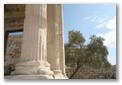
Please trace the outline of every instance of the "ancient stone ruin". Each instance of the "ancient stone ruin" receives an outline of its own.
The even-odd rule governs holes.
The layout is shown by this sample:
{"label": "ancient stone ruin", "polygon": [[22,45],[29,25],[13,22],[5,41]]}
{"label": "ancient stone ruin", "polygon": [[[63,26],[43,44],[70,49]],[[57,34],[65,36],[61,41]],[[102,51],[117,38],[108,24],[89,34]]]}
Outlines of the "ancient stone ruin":
{"label": "ancient stone ruin", "polygon": [[[7,46],[5,58],[6,61],[4,67],[5,67],[4,71],[5,75],[10,75],[12,71],[16,70],[15,69],[15,65],[19,62],[20,55],[21,53],[22,37],[23,34],[22,33],[18,33],[18,34],[11,33],[8,37],[8,41]],[[72,79],[116,79],[116,66],[112,66],[112,68],[108,69],[90,69],[92,68],[79,69],[78,71]],[[69,79],[70,77],[73,73],[75,70],[76,69],[66,67],[65,70],[66,68],[66,74]]]}
{"label": "ancient stone ruin", "polygon": [[[13,4],[6,4],[4,8],[5,15],[4,20],[5,25],[4,23],[5,31],[4,29],[5,35],[5,47],[4,45],[5,50],[5,54],[6,54],[7,50],[6,51],[8,33],[11,32],[16,31],[22,31],[23,29],[23,34],[21,50],[21,57],[17,61],[15,65],[15,69],[12,73],[11,71],[11,76],[5,76],[5,79],[67,79],[65,72],[65,63],[64,48],[63,25],[62,21],[63,21],[62,9],[62,5],[60,4],[28,4],[26,5],[22,4],[16,5],[18,4],[11,5]],[[9,59],[7,59],[5,55],[5,64],[6,63],[7,63]],[[14,59],[15,58],[18,57],[13,55]],[[9,50],[10,52],[12,51],[10,50]]]}
{"label": "ancient stone ruin", "polygon": [[[4,7],[4,34],[4,71],[5,79],[68,79],[74,71],[74,69],[70,68],[71,69],[65,68],[64,43],[64,40],[63,42],[64,37],[63,30],[63,24],[62,5],[60,4],[27,4],[29,5],[21,4],[5,4]],[[73,78],[74,79],[112,79],[116,78],[116,68],[107,70],[103,69],[97,69],[99,70],[93,69],[80,69]],[[14,33],[18,35],[10,35],[10,34],[16,32]],[[17,33],[19,32],[23,32],[23,34],[19,34]]]}

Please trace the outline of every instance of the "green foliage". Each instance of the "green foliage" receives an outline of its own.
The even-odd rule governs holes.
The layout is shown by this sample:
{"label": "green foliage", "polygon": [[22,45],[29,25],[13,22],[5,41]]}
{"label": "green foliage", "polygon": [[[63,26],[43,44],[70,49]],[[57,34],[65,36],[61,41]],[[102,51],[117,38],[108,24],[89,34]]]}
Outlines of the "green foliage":
{"label": "green foliage", "polygon": [[101,37],[97,37],[94,35],[93,34],[90,38],[90,42],[87,46],[86,56],[89,57],[88,61],[89,59],[88,63],[90,63],[89,66],[95,68],[105,68],[103,67],[109,68],[111,66],[107,59],[108,53],[108,51],[106,45],[105,47],[103,43],[104,39]]}
{"label": "green foliage", "polygon": [[84,45],[85,39],[80,31],[76,31],[72,30],[70,31],[69,32],[69,41],[66,45],[65,43],[65,58],[66,64],[67,66],[72,68],[76,68],[76,69],[73,74],[72,74],[70,78],[72,78],[78,70],[80,68],[84,69],[82,68],[86,67],[93,68],[110,68],[111,66],[112,65],[108,62],[107,58],[108,52],[106,45],[105,47],[103,43],[104,39],[102,37],[98,37],[94,35],[93,34],[90,38],[89,37],[90,41],[88,45]]}
{"label": "green foliage", "polygon": [[72,30],[70,31],[69,32],[69,44],[74,44],[79,45],[85,42],[85,38],[83,36],[80,32],[81,31],[76,31]]}
{"label": "green foliage", "polygon": [[66,54],[65,52],[66,60],[66,65],[70,67],[74,67],[73,68],[77,66],[78,66],[78,62],[80,64],[79,62],[83,59],[81,59],[81,54],[83,57],[82,51],[83,53],[83,49],[81,52],[81,49],[84,45],[85,39],[80,32],[81,31],[77,31],[71,30],[73,31],[69,31],[69,43],[65,44],[65,50]]}

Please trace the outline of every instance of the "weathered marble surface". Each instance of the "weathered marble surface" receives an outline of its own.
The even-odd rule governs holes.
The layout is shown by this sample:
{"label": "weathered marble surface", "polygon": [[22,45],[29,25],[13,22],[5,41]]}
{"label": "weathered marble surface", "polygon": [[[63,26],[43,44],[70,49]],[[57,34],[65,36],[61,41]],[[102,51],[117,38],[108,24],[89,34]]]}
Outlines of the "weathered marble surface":
{"label": "weathered marble surface", "polygon": [[33,75],[37,74],[46,75],[52,76],[53,75],[53,71],[50,70],[50,65],[47,61],[47,5],[45,4],[27,4],[26,7],[26,14],[24,24],[24,31],[22,45],[22,51],[21,55],[20,60],[15,66],[15,74],[18,75]]}
{"label": "weathered marble surface", "polygon": [[[15,71],[10,74],[14,75],[15,76],[7,77],[5,78],[20,79],[24,77],[27,78],[30,76],[30,78],[33,77],[35,78],[36,76],[39,78],[39,79],[46,77],[48,79],[52,78],[55,79],[67,79],[65,72],[65,61],[64,52],[63,35],[62,16],[62,6],[58,4],[49,4],[51,5],[43,4],[27,4],[26,7],[24,25],[24,31],[22,43],[21,56],[19,61],[15,66]],[[39,76],[36,75],[41,75]],[[35,76],[32,76],[33,75]]]}
{"label": "weathered marble surface", "polygon": [[47,75],[17,75],[15,76],[5,76],[4,79],[14,79],[15,81],[15,79],[19,80],[17,79],[21,80],[30,79],[28,80],[34,79],[38,80],[39,79],[55,79],[51,76]]}

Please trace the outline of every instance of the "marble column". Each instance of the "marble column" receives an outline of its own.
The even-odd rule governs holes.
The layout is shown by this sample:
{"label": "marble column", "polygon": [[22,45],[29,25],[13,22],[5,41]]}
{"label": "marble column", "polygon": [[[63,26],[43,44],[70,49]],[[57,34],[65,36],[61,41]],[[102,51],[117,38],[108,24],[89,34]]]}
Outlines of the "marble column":
{"label": "marble column", "polygon": [[59,54],[60,62],[60,68],[62,72],[62,74],[66,76],[65,69],[65,58],[64,45],[64,29],[63,25],[64,27],[63,22],[63,5],[62,4],[58,4],[58,8],[57,6],[58,10],[58,19],[59,33],[59,52],[60,56]]}
{"label": "marble column", "polygon": [[22,44],[21,57],[19,63],[16,64],[15,69],[15,74],[22,75],[33,75],[37,74],[46,75],[52,76],[53,74],[53,73],[50,69],[50,65],[47,61],[47,5],[45,4],[27,4],[26,7],[25,17],[24,24],[24,31]]}
{"label": "marble column", "polygon": [[[60,47],[63,46],[63,38],[62,34],[63,30],[61,24],[62,26],[62,20],[61,21],[58,19],[62,19],[62,15],[63,14],[60,14],[62,10],[58,10],[62,8],[60,6],[62,5],[55,4],[51,4],[49,5],[48,6],[48,28],[47,35],[48,33],[47,37],[48,35],[47,40],[48,41],[47,44],[48,42],[47,47],[48,47],[47,52],[48,56],[48,60],[51,66],[51,69],[54,73],[54,77],[57,79],[66,78],[65,73],[65,65],[64,67],[65,63],[63,60],[64,58],[63,59],[64,55],[64,53],[63,49],[64,51],[63,47]],[[61,46],[60,45],[61,43]]]}

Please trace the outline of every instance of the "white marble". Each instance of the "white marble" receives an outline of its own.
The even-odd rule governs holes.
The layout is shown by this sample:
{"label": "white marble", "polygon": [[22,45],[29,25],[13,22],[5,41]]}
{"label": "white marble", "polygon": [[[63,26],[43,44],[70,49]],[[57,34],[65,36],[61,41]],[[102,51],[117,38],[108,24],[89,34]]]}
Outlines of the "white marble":
{"label": "white marble", "polygon": [[6,78],[15,79],[23,79],[21,78],[28,79],[69,79],[66,77],[65,70],[65,63],[64,44],[63,28],[63,24],[62,17],[63,19],[62,9],[62,5],[56,4],[47,4],[49,5],[43,4],[27,4],[26,7],[25,17],[24,24],[24,33],[22,43],[21,57],[19,62],[15,65],[15,71],[10,74],[15,76],[10,77],[6,77]]}
{"label": "white marble", "polygon": [[48,75],[52,76],[53,74],[53,73],[50,69],[50,65],[47,61],[47,5],[45,4],[40,4],[42,5],[38,4],[39,5],[35,4],[29,4],[27,5],[26,6],[26,14],[24,24],[24,32],[22,44],[22,52],[21,57],[19,63],[16,64],[15,69],[15,74],[20,75],[32,75],[37,74]]}
{"label": "white marble", "polygon": [[17,75],[15,76],[5,76],[4,79],[19,80],[33,80],[31,79],[35,80],[46,79],[54,79],[54,77],[47,75]]}
{"label": "white marble", "polygon": [[62,79],[64,76],[64,78],[66,77],[65,70],[65,63],[64,48],[64,43],[63,38],[64,40],[63,33],[62,14],[62,5],[57,4],[55,5],[49,5],[48,8],[48,27],[47,34],[48,32],[47,39],[48,42],[47,47],[48,47],[47,52],[48,57],[47,55],[47,57],[49,62],[51,66],[51,70],[54,72],[54,76],[58,76],[59,79],[61,77],[58,75],[62,75]]}

